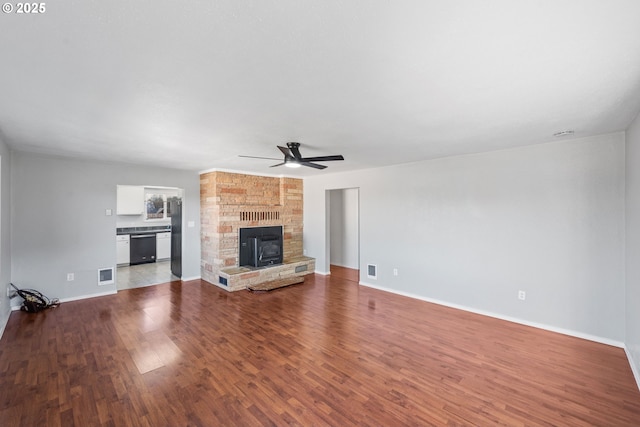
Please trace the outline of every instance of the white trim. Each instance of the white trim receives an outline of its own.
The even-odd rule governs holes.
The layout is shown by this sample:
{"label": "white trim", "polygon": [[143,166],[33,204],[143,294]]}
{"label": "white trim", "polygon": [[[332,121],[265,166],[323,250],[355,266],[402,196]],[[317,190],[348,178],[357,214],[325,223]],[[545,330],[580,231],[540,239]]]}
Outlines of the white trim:
{"label": "white trim", "polygon": [[628,349],[625,344],[623,348],[625,352],[635,380],[639,390],[640,390],[640,373],[636,368],[631,352]]}
{"label": "white trim", "polygon": [[158,186],[144,185],[143,187],[150,189],[160,189],[179,190],[183,190],[183,189],[178,187],[174,187]]}
{"label": "white trim", "polygon": [[440,305],[482,315],[507,321],[533,327],[583,339],[617,347],[624,348],[623,342],[580,332],[529,321],[469,307],[435,299],[425,297],[380,286],[360,281],[359,284],[368,287],[408,297]]}
{"label": "white trim", "polygon": [[6,315],[5,319],[2,325],[0,325],[0,339],[1,339],[8,323],[9,318],[13,310],[11,306],[9,306],[9,311]]}
{"label": "white trim", "polygon": [[331,272],[329,271],[324,272],[317,270],[315,270],[314,273],[325,276],[331,275]]}
{"label": "white trim", "polygon": [[96,297],[100,297],[104,296],[113,295],[117,294],[117,290],[112,290],[114,291],[109,291],[100,293],[67,298],[61,299],[58,301],[61,303],[70,302],[80,300],[88,299]]}
{"label": "white trim", "polygon": [[196,280],[200,280],[201,278],[201,276],[196,276],[192,277],[184,278],[179,279],[183,282]]}
{"label": "white trim", "polygon": [[204,170],[197,172],[201,175],[212,172],[220,172],[238,174],[246,175],[263,177],[284,178],[291,178],[302,179],[302,177],[293,175],[281,174],[262,173],[245,171],[239,170],[219,168],[213,168]]}

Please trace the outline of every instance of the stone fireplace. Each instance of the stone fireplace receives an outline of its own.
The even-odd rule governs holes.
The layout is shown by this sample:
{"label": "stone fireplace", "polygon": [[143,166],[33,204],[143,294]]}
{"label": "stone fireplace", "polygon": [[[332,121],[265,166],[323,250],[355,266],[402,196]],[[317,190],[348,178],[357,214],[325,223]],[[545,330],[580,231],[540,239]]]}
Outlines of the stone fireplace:
{"label": "stone fireplace", "polygon": [[[244,289],[248,286],[264,282],[312,273],[315,269],[315,260],[304,256],[302,243],[303,225],[303,182],[299,179],[256,176],[216,171],[200,175],[201,207],[201,271],[202,279],[230,291]],[[241,228],[264,227],[283,226],[282,264],[258,268],[244,267],[239,265],[239,232]]]}

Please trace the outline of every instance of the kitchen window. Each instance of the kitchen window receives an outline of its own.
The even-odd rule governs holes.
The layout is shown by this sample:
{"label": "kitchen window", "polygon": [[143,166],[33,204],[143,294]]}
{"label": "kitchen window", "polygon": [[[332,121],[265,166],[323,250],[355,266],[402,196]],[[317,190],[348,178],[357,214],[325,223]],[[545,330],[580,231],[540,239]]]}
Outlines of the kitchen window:
{"label": "kitchen window", "polygon": [[170,218],[170,215],[167,214],[167,197],[165,194],[151,193],[147,193],[145,196],[145,220],[161,220]]}

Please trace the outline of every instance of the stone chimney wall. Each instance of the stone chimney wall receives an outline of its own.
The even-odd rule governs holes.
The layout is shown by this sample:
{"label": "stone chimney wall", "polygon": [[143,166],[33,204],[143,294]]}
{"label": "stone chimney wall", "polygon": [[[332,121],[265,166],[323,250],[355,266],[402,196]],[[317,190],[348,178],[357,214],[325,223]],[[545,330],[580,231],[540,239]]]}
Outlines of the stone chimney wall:
{"label": "stone chimney wall", "polygon": [[239,229],[245,227],[282,225],[284,234],[283,262],[303,256],[303,183],[302,179],[257,176],[215,171],[200,175],[201,225],[201,279],[217,285],[220,270],[238,265]]}

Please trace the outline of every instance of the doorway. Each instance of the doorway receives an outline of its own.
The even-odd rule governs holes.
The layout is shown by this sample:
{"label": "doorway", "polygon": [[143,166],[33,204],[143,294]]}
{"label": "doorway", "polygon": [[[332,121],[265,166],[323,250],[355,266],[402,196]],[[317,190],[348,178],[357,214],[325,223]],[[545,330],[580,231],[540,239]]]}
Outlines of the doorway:
{"label": "doorway", "polygon": [[327,258],[331,274],[342,279],[359,282],[359,188],[347,188],[328,190],[326,196],[327,208]]}
{"label": "doorway", "polygon": [[[183,189],[174,187],[117,185],[116,251],[117,255],[116,288],[120,290],[147,286],[179,280],[181,275],[182,207]],[[142,262],[136,257],[132,258],[132,239],[143,237],[151,241],[153,247],[146,251]]]}

